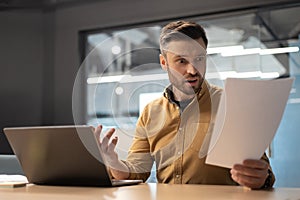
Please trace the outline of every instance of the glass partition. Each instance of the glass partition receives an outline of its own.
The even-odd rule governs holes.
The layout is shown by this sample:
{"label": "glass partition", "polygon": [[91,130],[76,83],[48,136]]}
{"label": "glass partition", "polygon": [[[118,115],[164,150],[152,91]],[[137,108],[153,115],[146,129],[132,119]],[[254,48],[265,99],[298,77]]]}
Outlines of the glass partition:
{"label": "glass partition", "polygon": [[[100,117],[102,123],[108,126],[118,126],[118,121],[123,124],[134,125],[145,102],[140,102],[141,96],[154,93],[161,93],[168,82],[167,74],[162,70],[159,64],[159,39],[160,29],[167,22],[163,22],[158,24],[141,26],[122,30],[105,30],[87,35],[86,44],[87,49],[85,63],[87,83],[87,122],[94,125]],[[221,86],[226,78],[231,77],[254,79],[272,79],[289,75],[289,54],[299,52],[299,47],[294,45],[297,40],[297,31],[293,29],[292,24],[297,25],[298,20],[289,21],[289,25],[276,24],[277,18],[288,13],[299,12],[300,8],[287,8],[252,12],[245,14],[232,14],[222,18],[214,17],[210,19],[192,19],[204,26],[209,41],[207,50],[208,58],[206,79],[212,83]],[[282,30],[283,26],[288,30],[288,34]],[[92,118],[94,113],[97,119]]]}

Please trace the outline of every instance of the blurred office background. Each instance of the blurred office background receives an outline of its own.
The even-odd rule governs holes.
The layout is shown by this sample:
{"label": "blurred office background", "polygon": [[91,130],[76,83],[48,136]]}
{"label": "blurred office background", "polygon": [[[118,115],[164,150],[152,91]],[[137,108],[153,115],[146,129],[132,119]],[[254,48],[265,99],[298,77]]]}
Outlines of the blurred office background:
{"label": "blurred office background", "polygon": [[125,157],[136,121],[145,104],[150,100],[160,95],[168,82],[166,74],[161,70],[158,62],[159,48],[158,38],[161,27],[168,22],[181,19],[197,21],[204,26],[209,40],[208,51],[208,65],[207,80],[222,87],[227,77],[234,77],[252,79],[273,79],[291,76],[296,78],[292,89],[282,121],[274,139],[267,152],[277,178],[275,187],[300,187],[300,176],[297,172],[300,162],[298,141],[300,141],[300,34],[300,2],[293,0],[282,0],[248,1],[236,0],[200,1],[192,0],[184,1],[164,0],[160,1],[112,0],[0,0],[0,64],[1,68],[0,103],[0,155],[5,161],[0,161],[0,173],[10,173],[21,172],[20,167],[13,168],[18,162],[10,160],[12,151],[2,133],[3,127],[20,126],[82,124],[96,125],[101,122],[106,128],[113,127],[121,128],[120,154]]}

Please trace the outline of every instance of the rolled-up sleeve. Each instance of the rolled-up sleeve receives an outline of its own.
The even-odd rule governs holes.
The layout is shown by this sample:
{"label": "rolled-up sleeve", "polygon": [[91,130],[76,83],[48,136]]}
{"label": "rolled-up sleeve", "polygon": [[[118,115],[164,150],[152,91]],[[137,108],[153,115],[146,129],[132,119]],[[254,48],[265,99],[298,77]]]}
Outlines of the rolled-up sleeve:
{"label": "rolled-up sleeve", "polygon": [[129,151],[128,154],[126,161],[123,161],[127,166],[129,168],[129,172],[130,174],[129,179],[141,179],[145,181],[147,180],[150,175],[152,166],[154,161],[152,155],[151,157],[150,149],[150,145],[147,137],[147,133],[143,122],[143,116],[139,118],[139,119],[136,127],[134,139]]}

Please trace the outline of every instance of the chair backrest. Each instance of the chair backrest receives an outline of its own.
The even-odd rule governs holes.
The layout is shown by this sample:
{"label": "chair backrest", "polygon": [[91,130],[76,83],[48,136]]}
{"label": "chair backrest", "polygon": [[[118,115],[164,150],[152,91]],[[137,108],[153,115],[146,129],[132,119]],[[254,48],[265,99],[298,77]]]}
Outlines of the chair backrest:
{"label": "chair backrest", "polygon": [[24,173],[22,169],[18,160],[15,155],[0,155],[0,174],[19,174],[24,175]]}

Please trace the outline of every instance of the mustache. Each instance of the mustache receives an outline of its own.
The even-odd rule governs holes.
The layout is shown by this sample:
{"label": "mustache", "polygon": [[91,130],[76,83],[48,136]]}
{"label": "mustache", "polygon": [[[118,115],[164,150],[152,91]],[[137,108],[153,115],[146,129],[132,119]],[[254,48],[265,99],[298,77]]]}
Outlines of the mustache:
{"label": "mustache", "polygon": [[185,79],[194,78],[198,78],[196,77],[203,78],[201,74],[199,73],[195,73],[197,74],[188,74],[184,76]]}

